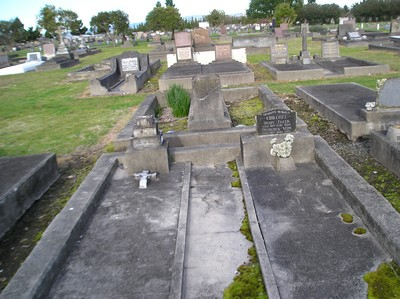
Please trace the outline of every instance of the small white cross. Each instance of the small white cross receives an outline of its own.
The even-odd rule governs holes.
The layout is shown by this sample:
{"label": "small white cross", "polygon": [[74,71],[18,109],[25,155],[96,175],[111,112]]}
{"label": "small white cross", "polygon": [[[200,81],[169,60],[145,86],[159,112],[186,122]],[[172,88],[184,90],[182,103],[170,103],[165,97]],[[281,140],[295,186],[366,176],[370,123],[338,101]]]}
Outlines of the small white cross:
{"label": "small white cross", "polygon": [[156,179],[157,175],[157,173],[150,173],[150,171],[148,170],[144,170],[140,173],[134,173],[133,175],[135,180],[140,180],[139,183],[139,189],[147,189],[147,185],[148,179]]}

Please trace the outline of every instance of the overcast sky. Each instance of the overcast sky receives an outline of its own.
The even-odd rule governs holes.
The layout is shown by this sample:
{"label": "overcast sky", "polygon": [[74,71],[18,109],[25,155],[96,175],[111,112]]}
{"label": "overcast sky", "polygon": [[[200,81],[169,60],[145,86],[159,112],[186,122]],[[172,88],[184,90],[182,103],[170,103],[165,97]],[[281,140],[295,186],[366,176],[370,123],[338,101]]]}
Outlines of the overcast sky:
{"label": "overcast sky", "polygon": [[[79,0],[0,0],[0,20],[10,20],[18,17],[24,25],[26,29],[29,27],[36,27],[37,23],[36,18],[41,8],[48,4],[53,5],[59,8],[71,10],[77,13],[79,17],[83,22],[85,26],[89,28],[89,24],[91,17],[102,11],[122,10],[129,15],[130,23],[135,23],[144,22],[146,16],[155,6],[157,0],[97,0],[93,1]],[[197,15],[207,15],[214,9],[222,10],[227,14],[245,13],[251,0],[203,0],[199,1],[177,0],[172,1],[178,9],[182,17]],[[335,3],[342,7],[346,5],[350,7],[353,4],[361,1],[348,0],[340,0],[335,2],[328,0],[317,0],[317,4],[324,4]],[[165,0],[161,0],[162,5],[165,6]]]}

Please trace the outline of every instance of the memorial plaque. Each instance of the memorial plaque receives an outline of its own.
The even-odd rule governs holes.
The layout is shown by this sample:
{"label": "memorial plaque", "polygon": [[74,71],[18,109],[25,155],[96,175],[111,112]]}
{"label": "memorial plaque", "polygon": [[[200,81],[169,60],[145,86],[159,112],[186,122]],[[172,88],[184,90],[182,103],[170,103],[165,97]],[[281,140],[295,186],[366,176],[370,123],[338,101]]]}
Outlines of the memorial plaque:
{"label": "memorial plaque", "polygon": [[321,44],[321,48],[322,58],[333,58],[340,57],[339,50],[339,44],[337,40],[333,41],[323,41]]}
{"label": "memorial plaque", "polygon": [[192,46],[191,34],[188,32],[178,32],[174,34],[175,41],[175,45],[177,48],[180,47],[188,47]]}
{"label": "memorial plaque", "polygon": [[215,50],[216,60],[223,60],[232,59],[232,53],[231,44],[219,44],[215,45]]}
{"label": "memorial plaque", "polygon": [[286,133],[295,131],[296,127],[296,112],[290,110],[280,109],[275,109],[265,112],[260,115],[257,115],[257,131],[259,135]]}
{"label": "memorial plaque", "polygon": [[138,71],[139,69],[139,65],[137,56],[132,58],[125,58],[121,59],[121,64],[123,73],[124,72],[129,72]]}
{"label": "memorial plaque", "polygon": [[177,56],[178,60],[191,60],[192,58],[192,56],[191,47],[184,47],[180,48],[177,48]]}
{"label": "memorial plaque", "polygon": [[286,64],[288,60],[289,57],[288,52],[288,48],[286,44],[277,44],[270,47],[270,60],[272,63],[279,64]]}

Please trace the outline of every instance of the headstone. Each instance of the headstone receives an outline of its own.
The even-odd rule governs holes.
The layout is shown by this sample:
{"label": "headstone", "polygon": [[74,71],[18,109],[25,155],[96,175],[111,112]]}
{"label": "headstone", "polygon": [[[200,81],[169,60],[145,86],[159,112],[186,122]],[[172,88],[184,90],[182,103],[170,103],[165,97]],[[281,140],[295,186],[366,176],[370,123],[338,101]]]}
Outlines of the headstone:
{"label": "headstone", "polygon": [[280,29],[281,28],[283,32],[288,30],[288,24],[286,23],[281,23],[280,25]]}
{"label": "headstone", "polygon": [[225,26],[223,25],[221,25],[220,30],[221,37],[222,36],[226,36],[227,34],[227,30]]}
{"label": "headstone", "polygon": [[290,110],[280,109],[274,109],[263,113],[257,116],[257,133],[260,135],[277,134],[282,133],[286,133],[295,131],[296,127],[296,113]]}
{"label": "headstone", "polygon": [[192,58],[192,48],[190,47],[180,47],[176,49],[177,55],[177,59],[178,61],[187,60],[191,60]]}
{"label": "headstone", "polygon": [[340,57],[339,48],[339,44],[337,40],[334,40],[330,41],[322,41],[321,46],[322,59],[323,58],[333,58]]}
{"label": "headstone", "polygon": [[40,52],[30,52],[32,53],[27,53],[27,62],[36,61],[40,62],[42,61]]}
{"label": "headstone", "polygon": [[0,53],[0,68],[2,68],[10,66],[9,62],[9,58],[7,53]]}
{"label": "headstone", "polygon": [[231,127],[232,125],[230,117],[224,101],[221,89],[221,81],[218,75],[214,73],[204,75],[196,75],[192,81],[192,87],[193,95],[190,107],[188,122],[188,130],[203,130],[224,128]]}
{"label": "headstone", "polygon": [[199,45],[203,45],[210,44],[211,40],[210,39],[209,32],[207,29],[201,28],[197,28],[192,31],[192,36],[193,42],[195,46]]}
{"label": "headstone", "polygon": [[157,34],[153,36],[153,42],[158,43],[161,41],[161,36],[158,34]]}
{"label": "headstone", "polygon": [[346,36],[347,36],[348,39],[353,41],[358,40],[362,40],[362,38],[361,34],[357,31],[352,31],[354,32],[347,32]]}
{"label": "headstone", "polygon": [[300,53],[300,59],[303,65],[304,64],[310,64],[311,62],[311,57],[309,52],[307,49],[307,28],[306,26],[302,26],[301,28],[302,40],[302,50]]}
{"label": "headstone", "polygon": [[276,27],[275,29],[274,27],[274,32],[276,37],[278,38],[282,38],[284,37],[283,33],[282,28]]}
{"label": "headstone", "polygon": [[116,57],[117,62],[121,75],[126,76],[124,75],[131,74],[135,74],[144,69],[148,68],[150,64],[149,60],[149,56],[148,54],[144,54],[134,51],[127,51]]}
{"label": "headstone", "polygon": [[277,64],[285,64],[288,62],[289,56],[288,52],[288,48],[286,44],[277,44],[270,47],[270,54],[271,58],[270,59],[271,62]]}
{"label": "headstone", "polygon": [[377,102],[379,107],[384,108],[395,107],[399,108],[400,106],[400,78],[388,78],[384,83],[382,87],[380,87]]}
{"label": "headstone", "polygon": [[232,49],[231,44],[216,44],[215,47],[215,54],[216,60],[227,60],[232,59]]}
{"label": "headstone", "polygon": [[56,54],[55,47],[53,43],[49,44],[44,44],[43,46],[44,56],[48,58],[51,58],[55,56]]}
{"label": "headstone", "polygon": [[[69,53],[68,50],[65,45],[63,37],[63,32],[65,29],[64,27],[60,27],[60,25],[56,31],[59,35],[59,45],[57,49],[57,55],[64,55]],[[68,40],[67,41],[68,43]]]}
{"label": "headstone", "polygon": [[178,32],[174,34],[175,41],[175,45],[177,48],[180,47],[191,47],[192,45],[191,34],[188,32]]}
{"label": "headstone", "polygon": [[390,29],[390,33],[400,33],[400,18],[394,20],[393,21],[392,19]]}
{"label": "headstone", "polygon": [[343,21],[343,24],[339,24],[338,29],[338,38],[342,38],[342,37],[347,35],[348,32],[352,32],[356,31],[355,21],[353,20],[349,20],[347,21]]}
{"label": "headstone", "polygon": [[122,58],[121,61],[122,71],[125,72],[135,72],[140,70],[139,65],[138,57],[132,57],[130,58]]}

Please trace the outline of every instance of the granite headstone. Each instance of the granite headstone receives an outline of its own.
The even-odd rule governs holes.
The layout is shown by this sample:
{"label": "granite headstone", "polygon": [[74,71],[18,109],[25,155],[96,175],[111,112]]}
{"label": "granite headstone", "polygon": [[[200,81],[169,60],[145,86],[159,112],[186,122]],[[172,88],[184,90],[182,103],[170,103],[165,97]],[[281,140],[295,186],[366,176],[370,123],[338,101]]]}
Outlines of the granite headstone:
{"label": "granite headstone", "polygon": [[292,132],[296,130],[296,112],[290,110],[282,109],[273,109],[256,116],[258,117],[256,118],[257,122],[257,133],[260,135],[276,134]]}
{"label": "granite headstone", "polygon": [[400,106],[400,78],[390,78],[385,81],[385,82],[379,91],[379,94],[377,102],[378,102],[378,106],[384,108],[395,107],[399,108]]}

